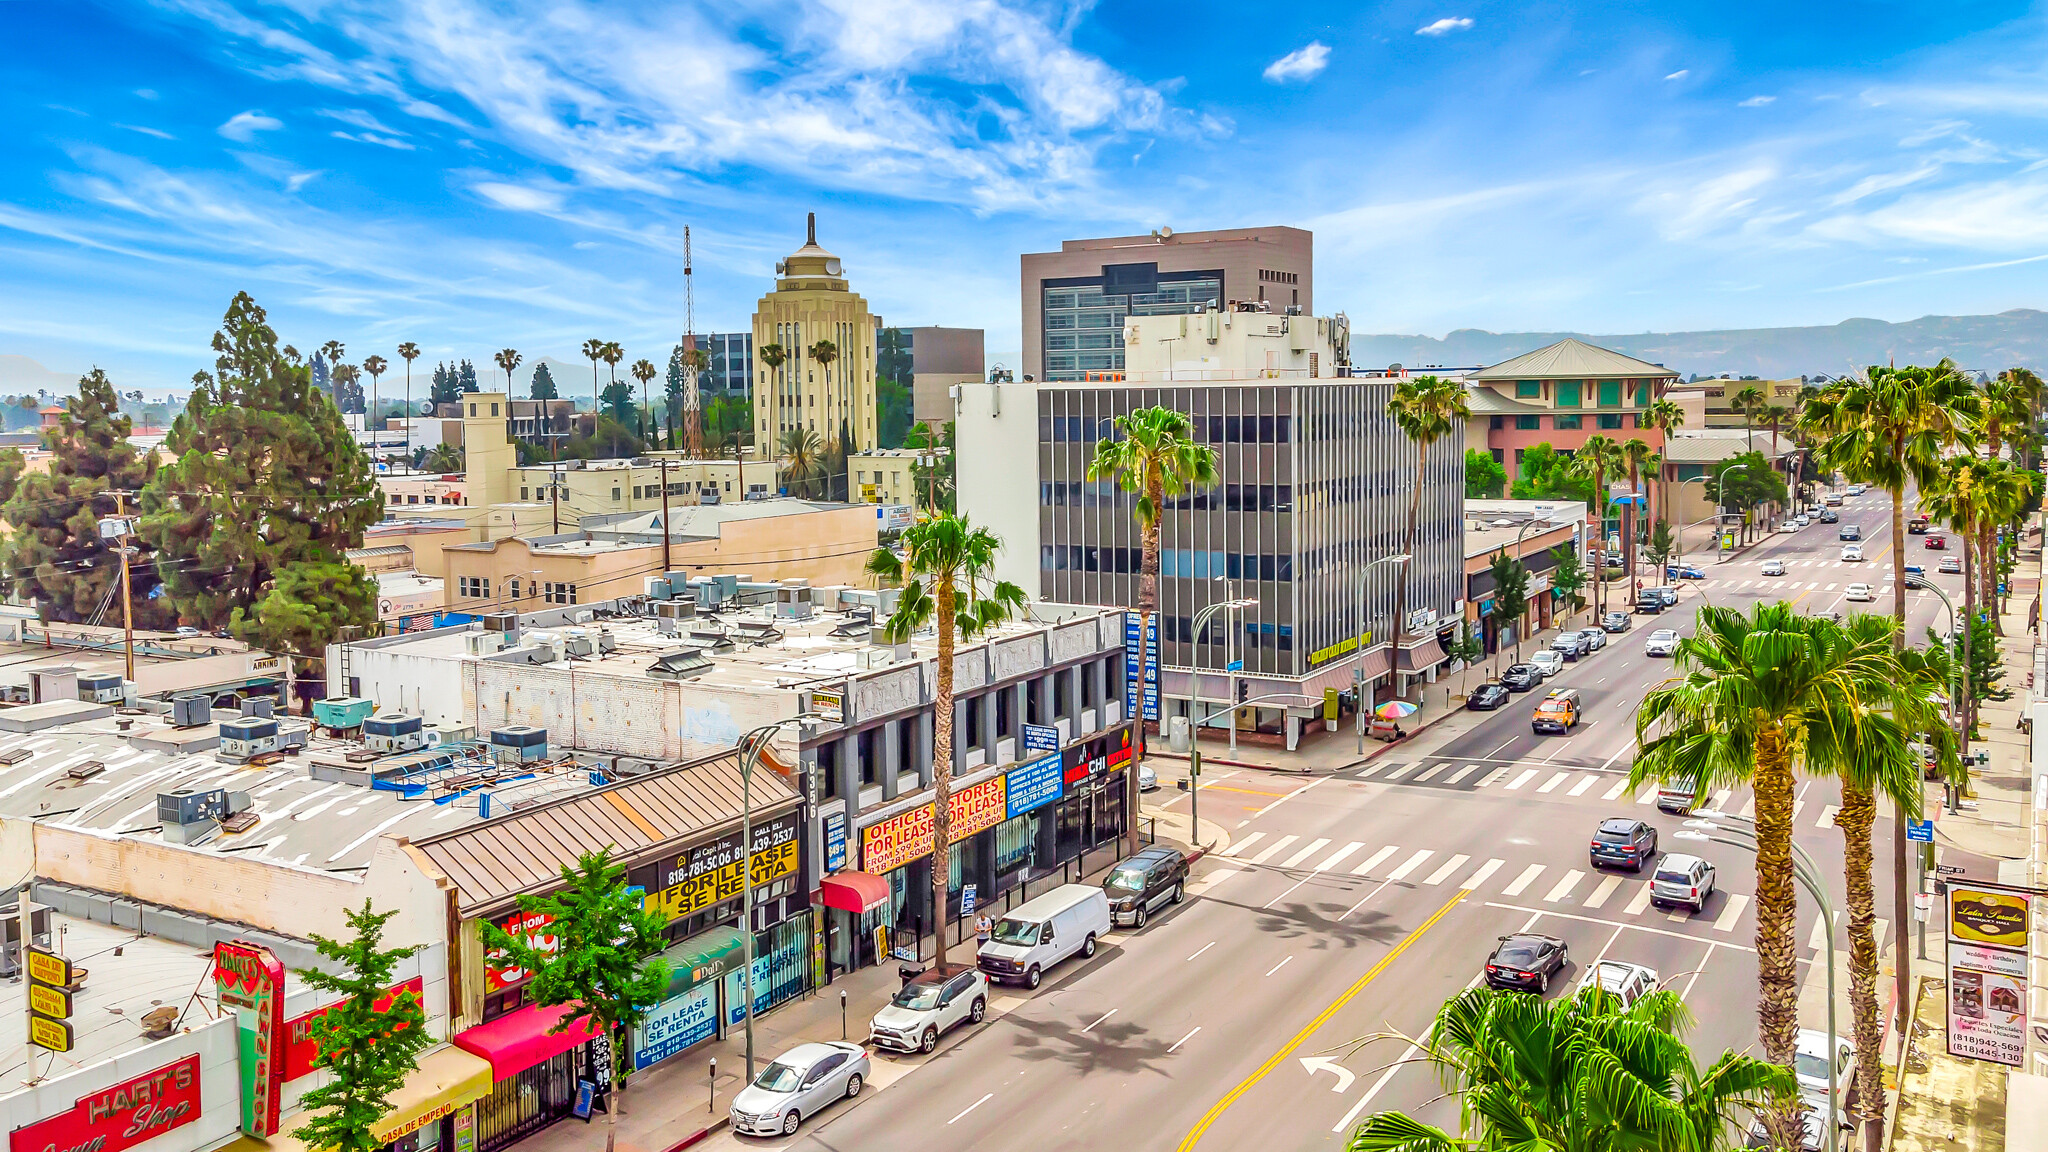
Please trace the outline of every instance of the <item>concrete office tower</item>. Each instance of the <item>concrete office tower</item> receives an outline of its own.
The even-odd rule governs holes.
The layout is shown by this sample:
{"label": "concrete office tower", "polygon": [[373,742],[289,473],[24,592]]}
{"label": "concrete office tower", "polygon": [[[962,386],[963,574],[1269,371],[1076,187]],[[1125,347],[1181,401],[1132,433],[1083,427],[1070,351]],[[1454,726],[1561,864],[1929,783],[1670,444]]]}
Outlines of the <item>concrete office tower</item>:
{"label": "concrete office tower", "polygon": [[1022,255],[1022,373],[1038,381],[1076,381],[1125,370],[1122,326],[1127,317],[1219,310],[1230,301],[1267,301],[1276,314],[1295,309],[1312,316],[1312,233],[1288,226],[1181,233],[1163,227],[1152,235],[1066,241],[1059,252]]}
{"label": "concrete office tower", "polygon": [[[822,442],[840,441],[849,452],[876,448],[876,322],[863,298],[850,290],[839,258],[817,244],[814,212],[808,219],[806,244],[777,265],[777,285],[758,302],[753,322],[756,453],[778,454],[785,433],[792,429],[815,431]],[[762,361],[762,352],[771,344],[779,346],[787,359],[774,369]],[[814,352],[828,342],[837,356],[828,363],[819,361]]]}

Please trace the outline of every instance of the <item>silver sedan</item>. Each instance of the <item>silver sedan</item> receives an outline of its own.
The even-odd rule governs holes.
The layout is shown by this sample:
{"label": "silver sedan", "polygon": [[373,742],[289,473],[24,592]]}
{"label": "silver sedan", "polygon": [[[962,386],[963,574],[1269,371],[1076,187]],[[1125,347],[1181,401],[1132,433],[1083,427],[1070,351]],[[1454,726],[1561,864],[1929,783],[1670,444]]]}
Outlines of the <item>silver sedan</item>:
{"label": "silver sedan", "polygon": [[734,1098],[730,1111],[731,1125],[735,1133],[767,1136],[796,1134],[802,1121],[839,1099],[857,1097],[868,1077],[871,1065],[867,1051],[859,1045],[840,1042],[802,1043],[774,1061]]}

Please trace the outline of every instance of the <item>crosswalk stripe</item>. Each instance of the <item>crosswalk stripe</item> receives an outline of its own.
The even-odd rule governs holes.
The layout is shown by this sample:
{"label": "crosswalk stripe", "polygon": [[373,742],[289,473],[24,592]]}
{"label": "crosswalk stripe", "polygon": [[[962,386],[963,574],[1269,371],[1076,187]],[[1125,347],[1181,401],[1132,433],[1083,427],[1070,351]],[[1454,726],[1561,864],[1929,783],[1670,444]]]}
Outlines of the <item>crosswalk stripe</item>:
{"label": "crosswalk stripe", "polygon": [[1805,803],[1802,799],[1795,799],[1793,803],[1792,814],[1792,819],[1796,821]]}
{"label": "crosswalk stripe", "polygon": [[1366,779],[1389,767],[1398,766],[1384,763],[1371,765],[1355,774],[1356,779]]}
{"label": "crosswalk stripe", "polygon": [[1469,861],[1469,855],[1458,854],[1454,856],[1436,869],[1422,882],[1426,885],[1433,886],[1441,884],[1452,873]]}
{"label": "crosswalk stripe", "polygon": [[1565,772],[1559,772],[1537,789],[1538,794],[1546,794],[1554,790],[1568,778],[1570,774]]}
{"label": "crosswalk stripe", "polygon": [[1235,842],[1219,855],[1225,857],[1236,857],[1240,855],[1267,835],[1265,831],[1254,831],[1242,839]]}
{"label": "crosswalk stripe", "polygon": [[1318,838],[1285,860],[1279,867],[1286,868],[1292,868],[1298,866],[1304,859],[1325,847],[1331,842],[1329,838]]}
{"label": "crosswalk stripe", "polygon": [[1340,862],[1364,847],[1363,842],[1350,842],[1315,866],[1314,871],[1319,873],[1333,869]]}
{"label": "crosswalk stripe", "polygon": [[1459,783],[1467,776],[1482,766],[1475,764],[1468,764],[1445,779],[1446,784],[1454,785]]}
{"label": "crosswalk stripe", "polygon": [[1725,811],[1725,806],[1732,793],[1731,789],[1720,789],[1711,798],[1710,807],[1717,811]]}
{"label": "crosswalk stripe", "polygon": [[1722,911],[1713,924],[1715,931],[1730,932],[1749,902],[1750,897],[1742,894],[1730,894]]}
{"label": "crosswalk stripe", "polygon": [[1690,919],[1690,915],[1687,911],[1680,908],[1673,908],[1673,910],[1666,914],[1667,921],[1675,923],[1682,923]]}
{"label": "crosswalk stripe", "polygon": [[1400,780],[1418,765],[1397,765],[1382,778],[1382,782],[1394,782]]}
{"label": "crosswalk stripe", "polygon": [[1475,783],[1475,788],[1483,788],[1488,787],[1506,776],[1510,769],[1504,766],[1494,769]]}
{"label": "crosswalk stripe", "polygon": [[1519,790],[1538,774],[1538,769],[1526,769],[1512,782],[1506,786],[1506,790]]}
{"label": "crosswalk stripe", "polygon": [[1432,850],[1422,849],[1417,851],[1395,870],[1389,874],[1388,879],[1394,881],[1402,880],[1434,854]]}
{"label": "crosswalk stripe", "polygon": [[1753,818],[1755,813],[1755,799],[1753,793],[1745,802],[1738,814],[1746,818]]}
{"label": "crosswalk stripe", "polygon": [[1829,804],[1824,807],[1815,827],[1826,828],[1834,825],[1835,818],[1840,809],[1839,805]]}
{"label": "crosswalk stripe", "polygon": [[1570,893],[1584,875],[1580,870],[1568,870],[1565,874],[1544,898],[1546,902],[1554,902],[1558,901]]}
{"label": "crosswalk stripe", "polygon": [[1449,763],[1440,763],[1416,777],[1412,782],[1417,783],[1426,782],[1449,767]]}
{"label": "crosswalk stripe", "polygon": [[1352,875],[1366,875],[1373,868],[1398,850],[1398,847],[1389,845],[1381,848],[1370,857],[1352,870]]}
{"label": "crosswalk stripe", "polygon": [[1654,787],[1650,787],[1637,797],[1636,804],[1640,806],[1654,803],[1658,793],[1658,789]]}
{"label": "crosswalk stripe", "polygon": [[1628,780],[1624,778],[1615,782],[1600,798],[1604,801],[1612,801],[1618,798],[1627,790]]}
{"label": "crosswalk stripe", "polygon": [[1525,869],[1508,887],[1503,890],[1503,894],[1511,897],[1520,895],[1544,870],[1544,866],[1539,864],[1532,864]]}
{"label": "crosswalk stripe", "polygon": [[1269,846],[1257,857],[1252,858],[1249,862],[1256,865],[1265,863],[1277,855],[1300,838],[1295,835],[1286,835]]}
{"label": "crosswalk stripe", "polygon": [[1461,888],[1468,890],[1475,889],[1484,882],[1506,862],[1498,858],[1491,858],[1461,884]]}
{"label": "crosswalk stripe", "polygon": [[1829,583],[1824,590],[1831,592],[1836,590],[1839,584],[1835,583]]}
{"label": "crosswalk stripe", "polygon": [[1589,774],[1584,777],[1569,791],[1568,795],[1576,797],[1581,795],[1591,788],[1598,780],[1597,776]]}
{"label": "crosswalk stripe", "polygon": [[1584,903],[1584,907],[1597,910],[1601,908],[1622,882],[1620,877],[1615,875],[1606,875]]}
{"label": "crosswalk stripe", "polygon": [[1635,892],[1624,909],[1625,914],[1632,915],[1639,913],[1649,904],[1652,890],[1650,882],[1642,881],[1637,884]]}

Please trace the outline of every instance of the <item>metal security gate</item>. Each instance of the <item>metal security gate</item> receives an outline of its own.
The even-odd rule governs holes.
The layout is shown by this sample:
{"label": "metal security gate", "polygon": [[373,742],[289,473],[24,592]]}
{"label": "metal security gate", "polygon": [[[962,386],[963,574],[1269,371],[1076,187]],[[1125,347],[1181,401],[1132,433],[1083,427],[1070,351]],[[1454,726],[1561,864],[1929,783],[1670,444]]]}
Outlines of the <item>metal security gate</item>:
{"label": "metal security gate", "polygon": [[495,1152],[546,1126],[569,1112],[576,1095],[576,1076],[581,1050],[580,1046],[497,1083],[492,1093],[476,1101],[476,1136],[479,1152]]}

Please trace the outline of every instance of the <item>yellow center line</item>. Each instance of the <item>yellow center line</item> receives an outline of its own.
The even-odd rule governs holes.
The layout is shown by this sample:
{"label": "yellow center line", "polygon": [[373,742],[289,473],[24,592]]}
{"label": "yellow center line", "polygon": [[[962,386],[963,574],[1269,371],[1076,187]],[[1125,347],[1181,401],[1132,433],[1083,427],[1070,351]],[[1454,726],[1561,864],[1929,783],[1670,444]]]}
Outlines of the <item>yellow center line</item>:
{"label": "yellow center line", "polygon": [[1287,1060],[1292,1053],[1389,966],[1411,945],[1422,936],[1464,898],[1466,891],[1460,890],[1311,1021],[1255,1071],[1208,1110],[1179,1145],[1179,1152],[1191,1152],[1208,1129],[1235,1101],[1265,1078],[1273,1069]]}

